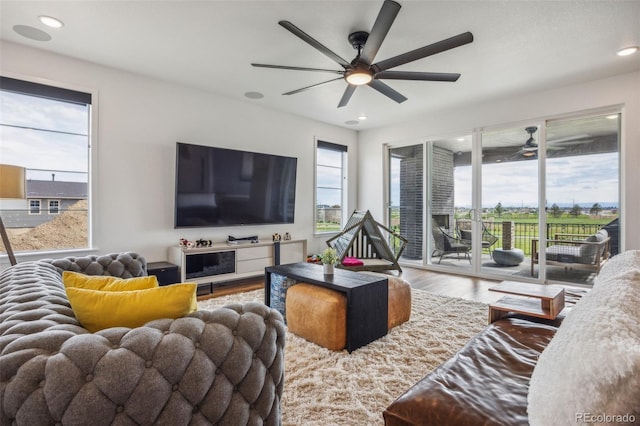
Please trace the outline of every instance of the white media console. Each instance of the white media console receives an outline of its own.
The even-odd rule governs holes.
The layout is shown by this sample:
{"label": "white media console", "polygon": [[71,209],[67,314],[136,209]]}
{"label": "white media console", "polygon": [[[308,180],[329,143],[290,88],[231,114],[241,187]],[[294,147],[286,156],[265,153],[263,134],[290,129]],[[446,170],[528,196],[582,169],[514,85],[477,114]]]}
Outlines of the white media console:
{"label": "white media console", "polygon": [[306,261],[306,240],[284,240],[286,241],[230,244],[226,243],[217,244],[207,247],[185,249],[179,246],[170,246],[168,257],[170,262],[178,266],[181,282],[194,282],[200,285],[240,279],[264,275],[264,267]]}

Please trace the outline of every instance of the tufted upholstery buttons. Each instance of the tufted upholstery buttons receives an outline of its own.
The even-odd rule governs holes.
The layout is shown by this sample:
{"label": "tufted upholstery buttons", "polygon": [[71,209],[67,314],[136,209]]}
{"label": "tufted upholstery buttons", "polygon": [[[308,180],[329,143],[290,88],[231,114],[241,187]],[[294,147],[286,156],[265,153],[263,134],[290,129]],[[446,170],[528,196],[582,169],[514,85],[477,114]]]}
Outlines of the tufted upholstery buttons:
{"label": "tufted upholstery buttons", "polygon": [[61,259],[42,259],[41,262],[45,262],[53,265],[61,273],[65,270],[83,273],[87,275],[109,275],[121,278],[129,278],[143,276],[147,275],[146,268],[147,264],[144,258],[136,253],[130,252],[125,253],[115,253],[102,256],[97,256],[93,255],[82,257],[69,257]]}
{"label": "tufted upholstery buttons", "polygon": [[[0,337],[3,347],[0,359],[3,380],[0,384],[0,424],[16,422],[17,414],[21,424],[55,424],[61,421],[61,414],[78,420],[77,424],[91,424],[90,418],[105,410],[110,411],[114,422],[128,422],[128,412],[152,423],[178,424],[182,421],[172,421],[193,409],[193,423],[221,424],[225,413],[237,412],[253,424],[276,425],[281,423],[281,401],[283,386],[285,327],[281,315],[262,304],[232,305],[210,311],[200,311],[176,320],[158,320],[136,328],[113,328],[90,334],[76,319],[68,301],[58,265],[39,261],[22,263],[0,271]],[[78,271],[83,267],[103,268],[107,275],[113,270],[109,262],[122,261],[104,256],[94,260],[81,258],[61,260],[69,269]],[[139,405],[138,395],[145,395],[144,405]],[[119,386],[108,386],[115,378]],[[249,413],[249,402],[255,403]],[[157,393],[152,389],[165,389]]]}

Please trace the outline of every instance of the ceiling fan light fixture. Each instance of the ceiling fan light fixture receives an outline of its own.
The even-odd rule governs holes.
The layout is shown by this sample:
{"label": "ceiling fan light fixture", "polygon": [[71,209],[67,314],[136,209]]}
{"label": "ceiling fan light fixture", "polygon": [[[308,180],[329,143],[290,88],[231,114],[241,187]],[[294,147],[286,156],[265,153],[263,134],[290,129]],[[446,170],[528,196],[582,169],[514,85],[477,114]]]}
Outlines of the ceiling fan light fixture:
{"label": "ceiling fan light fixture", "polygon": [[639,47],[637,46],[628,46],[630,47],[623,48],[617,51],[617,55],[620,56],[627,56],[631,55],[635,53],[639,50]]}
{"label": "ceiling fan light fixture", "polygon": [[356,86],[363,85],[367,84],[372,81],[373,77],[371,73],[367,70],[359,69],[355,69],[346,74],[345,78],[348,83]]}
{"label": "ceiling fan light fixture", "polygon": [[522,154],[523,157],[532,157],[536,155],[536,151],[535,150],[532,150],[528,151],[524,151]]}
{"label": "ceiling fan light fixture", "polygon": [[41,23],[49,27],[54,28],[60,28],[64,26],[64,23],[60,20],[54,17],[45,15],[40,15],[38,18]]}

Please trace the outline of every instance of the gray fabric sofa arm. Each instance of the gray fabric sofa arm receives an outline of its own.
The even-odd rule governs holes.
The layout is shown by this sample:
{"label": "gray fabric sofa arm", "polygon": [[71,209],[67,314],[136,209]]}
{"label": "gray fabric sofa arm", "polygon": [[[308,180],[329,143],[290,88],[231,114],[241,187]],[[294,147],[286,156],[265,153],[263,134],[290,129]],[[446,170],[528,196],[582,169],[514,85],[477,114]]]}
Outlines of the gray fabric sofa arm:
{"label": "gray fabric sofa arm", "polygon": [[49,263],[56,267],[60,275],[64,271],[70,271],[82,273],[88,275],[102,275],[113,276],[121,278],[127,278],[138,277],[147,275],[147,263],[144,257],[134,252],[127,252],[125,253],[115,253],[101,256],[67,257],[60,259],[43,259],[39,262]]}
{"label": "gray fabric sofa arm", "polygon": [[[60,336],[59,350],[43,351],[25,363],[16,362],[17,371],[3,371],[0,392],[3,403],[1,423],[34,424],[93,424],[226,424],[277,425],[281,422],[280,404],[284,381],[285,325],[280,313],[260,303],[231,304],[211,311],[199,311],[177,320],[159,319],[136,329],[118,328],[71,336]],[[35,350],[32,338],[23,349],[16,346],[15,358],[31,358],[24,352]],[[21,345],[18,339],[5,348],[3,356],[12,351],[11,345]],[[5,359],[4,367],[15,364]]]}

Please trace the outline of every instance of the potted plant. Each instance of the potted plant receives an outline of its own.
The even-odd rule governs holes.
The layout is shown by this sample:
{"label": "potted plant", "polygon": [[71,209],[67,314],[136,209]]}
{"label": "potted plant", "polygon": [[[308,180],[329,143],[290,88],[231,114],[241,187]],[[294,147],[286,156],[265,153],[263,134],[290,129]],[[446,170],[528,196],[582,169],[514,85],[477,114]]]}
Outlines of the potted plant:
{"label": "potted plant", "polygon": [[320,259],[323,264],[324,274],[328,275],[332,275],[334,272],[334,265],[338,262],[338,258],[336,250],[330,247],[325,249],[321,255],[320,254]]}

